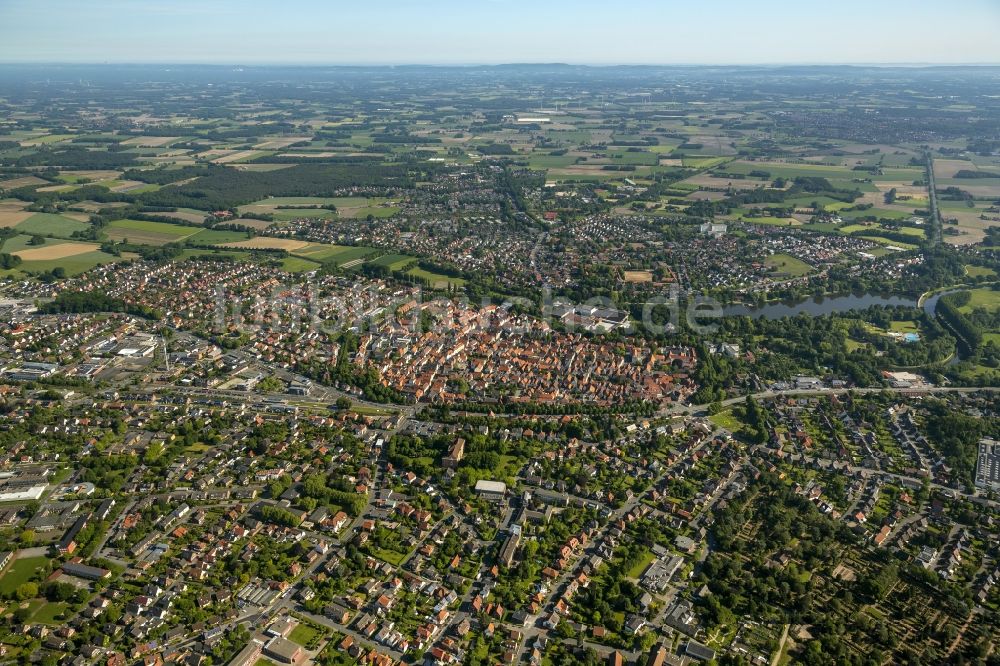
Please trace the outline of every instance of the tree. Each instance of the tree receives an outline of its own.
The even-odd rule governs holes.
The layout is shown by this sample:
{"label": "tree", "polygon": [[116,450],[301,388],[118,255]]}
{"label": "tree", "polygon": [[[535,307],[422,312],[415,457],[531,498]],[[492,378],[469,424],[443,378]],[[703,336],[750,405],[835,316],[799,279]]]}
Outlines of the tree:
{"label": "tree", "polygon": [[161,456],[163,452],[163,442],[155,441],[150,443],[143,457],[145,463],[148,465],[155,463]]}
{"label": "tree", "polygon": [[346,410],[350,408],[352,403],[350,399],[346,397],[338,397],[335,403],[336,407],[341,410]]}
{"label": "tree", "polygon": [[23,546],[28,547],[34,542],[36,536],[34,531],[30,529],[26,529],[21,532],[19,539],[20,542]]}
{"label": "tree", "polygon": [[21,601],[37,597],[38,595],[38,585],[33,582],[27,582],[18,586],[15,592],[16,598]]}
{"label": "tree", "polygon": [[38,234],[33,234],[27,242],[28,245],[36,246],[45,245],[45,238]]}

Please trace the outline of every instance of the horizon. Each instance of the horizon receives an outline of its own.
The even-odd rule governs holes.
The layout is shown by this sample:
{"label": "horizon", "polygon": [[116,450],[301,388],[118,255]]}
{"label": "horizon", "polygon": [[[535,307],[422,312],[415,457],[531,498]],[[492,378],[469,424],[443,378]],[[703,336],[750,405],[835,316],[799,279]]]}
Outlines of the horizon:
{"label": "horizon", "polygon": [[607,69],[618,68],[738,69],[767,68],[782,69],[806,67],[835,69],[840,68],[914,69],[988,68],[1000,68],[1000,61],[964,62],[850,62],[745,62],[741,63],[623,62],[592,63],[588,62],[537,62],[533,61],[513,62],[504,61],[488,62],[354,62],[246,62],[162,61],[12,61],[0,60],[0,67],[143,67],[168,68],[172,67],[237,68],[301,68],[305,69],[314,68],[450,68],[454,69],[477,68],[553,67]]}
{"label": "horizon", "polygon": [[376,66],[475,66],[547,63],[594,66],[653,66],[874,65],[920,66],[1000,64],[1000,50],[994,36],[1000,32],[1000,7],[989,0],[970,0],[943,13],[935,2],[887,0],[874,6],[861,0],[844,0],[835,13],[785,0],[763,0],[751,6],[732,0],[710,0],[693,7],[671,2],[640,0],[615,11],[591,1],[552,0],[543,4],[517,0],[491,0],[471,6],[456,0],[385,0],[376,6],[338,6],[313,0],[298,0],[276,7],[260,0],[217,0],[211,3],[182,0],[137,3],[130,0],[97,0],[86,4],[60,0],[40,4],[22,0],[7,0],[0,9],[0,64],[74,64]]}

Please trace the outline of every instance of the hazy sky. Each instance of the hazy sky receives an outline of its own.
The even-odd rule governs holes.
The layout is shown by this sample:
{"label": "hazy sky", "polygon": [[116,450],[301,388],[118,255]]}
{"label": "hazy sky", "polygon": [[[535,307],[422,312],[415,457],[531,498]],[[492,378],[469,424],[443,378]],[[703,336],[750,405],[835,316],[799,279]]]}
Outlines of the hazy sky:
{"label": "hazy sky", "polygon": [[1000,63],[1000,0],[836,0],[625,0],[325,0],[0,0],[0,62],[275,63],[367,64],[376,63],[511,63],[515,62],[624,63]]}

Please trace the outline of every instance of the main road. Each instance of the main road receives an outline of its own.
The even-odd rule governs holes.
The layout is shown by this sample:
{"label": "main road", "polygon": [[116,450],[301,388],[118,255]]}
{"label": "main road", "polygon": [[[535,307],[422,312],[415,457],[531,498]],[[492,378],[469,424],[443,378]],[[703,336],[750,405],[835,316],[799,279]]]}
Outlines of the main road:
{"label": "main road", "polygon": [[936,189],[936,184],[934,171],[933,158],[929,150],[925,152],[927,177],[928,181],[929,203],[931,218],[930,240],[936,244],[941,242],[942,238],[942,227],[943,221],[941,217],[938,205]]}

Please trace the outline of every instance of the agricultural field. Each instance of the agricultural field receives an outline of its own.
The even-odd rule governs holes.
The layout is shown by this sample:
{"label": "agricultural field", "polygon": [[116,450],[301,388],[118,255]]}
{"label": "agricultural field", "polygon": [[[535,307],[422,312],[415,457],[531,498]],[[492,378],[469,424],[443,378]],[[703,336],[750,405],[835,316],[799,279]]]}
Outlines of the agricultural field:
{"label": "agricultural field", "polygon": [[463,286],[467,282],[463,279],[444,275],[428,271],[418,267],[407,271],[407,274],[426,282],[433,288],[438,289],[444,289]]}
{"label": "agricultural field", "polygon": [[324,263],[329,262],[342,267],[362,261],[366,257],[376,252],[375,248],[314,244],[309,245],[294,252],[297,256]]}
{"label": "agricultural field", "polygon": [[400,254],[386,254],[367,263],[378,266],[384,266],[391,271],[399,270],[416,259],[411,256]]}
{"label": "agricultural field", "polygon": [[203,229],[186,238],[187,242],[192,243],[209,245],[210,244],[220,244],[237,242],[247,240],[248,236],[247,232],[210,229]]}
{"label": "agricultural field", "polygon": [[142,220],[121,219],[113,221],[103,230],[105,238],[116,241],[128,241],[129,243],[156,246],[180,242],[202,231],[198,228],[178,225],[165,222],[158,222]]}
{"label": "agricultural field", "polygon": [[225,241],[221,243],[222,247],[253,250],[283,250],[289,252],[301,252],[302,250],[311,246],[308,242],[294,239],[265,237],[258,236],[250,239],[235,241]]}
{"label": "agricultural field", "polygon": [[22,221],[11,226],[19,232],[26,234],[48,235],[65,238],[71,237],[73,233],[86,230],[90,227],[88,223],[73,219],[68,216],[44,213],[34,213]]}

